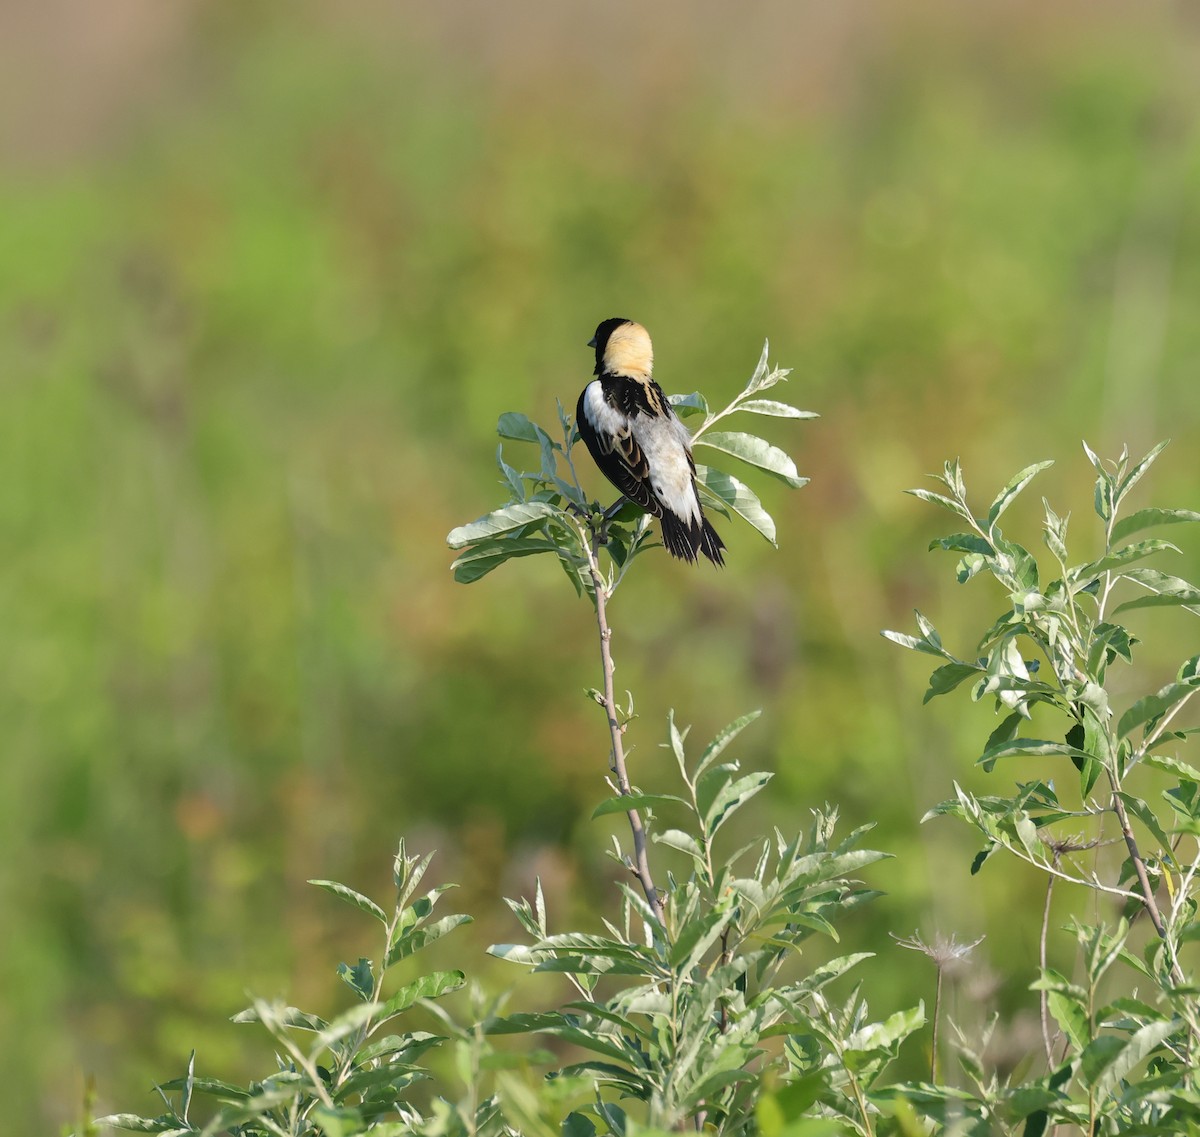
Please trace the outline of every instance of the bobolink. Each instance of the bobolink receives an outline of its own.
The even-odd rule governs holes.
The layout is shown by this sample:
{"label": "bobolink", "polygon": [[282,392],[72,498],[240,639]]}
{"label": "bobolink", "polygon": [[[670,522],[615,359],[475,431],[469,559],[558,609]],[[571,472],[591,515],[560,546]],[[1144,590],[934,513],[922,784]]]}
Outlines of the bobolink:
{"label": "bobolink", "polygon": [[576,421],[579,433],[600,470],[621,493],[659,520],[663,543],[671,555],[692,563],[700,552],[716,565],[723,565],[722,540],[703,514],[697,489],[690,433],[674,412],[660,386],[652,378],[653,353],[649,334],[640,324],[620,317],[602,321],[588,346],[595,348],[595,378],[584,389],[577,404]]}

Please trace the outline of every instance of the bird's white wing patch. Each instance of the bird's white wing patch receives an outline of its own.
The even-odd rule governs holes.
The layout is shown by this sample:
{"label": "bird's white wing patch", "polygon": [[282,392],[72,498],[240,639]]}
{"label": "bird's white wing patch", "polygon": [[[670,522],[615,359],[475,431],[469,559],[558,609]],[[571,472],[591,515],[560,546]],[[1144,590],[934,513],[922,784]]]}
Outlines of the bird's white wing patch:
{"label": "bird's white wing patch", "polygon": [[628,437],[630,429],[630,420],[618,409],[613,407],[605,400],[600,380],[592,380],[585,389],[583,402],[584,412],[605,451],[612,452],[616,439]]}

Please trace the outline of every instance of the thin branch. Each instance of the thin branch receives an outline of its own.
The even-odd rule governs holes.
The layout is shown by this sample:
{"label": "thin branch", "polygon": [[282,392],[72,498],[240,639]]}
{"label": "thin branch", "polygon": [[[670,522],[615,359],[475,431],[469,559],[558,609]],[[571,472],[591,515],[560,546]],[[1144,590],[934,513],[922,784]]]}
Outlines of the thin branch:
{"label": "thin branch", "polygon": [[[1047,968],[1047,938],[1053,888],[1055,877],[1048,875],[1040,934],[1039,953],[1039,961],[1041,970],[1044,974]],[[1048,990],[1042,989],[1039,994],[1041,1025],[1048,1067],[1053,1067],[1052,1041],[1050,1036],[1048,1002]]]}
{"label": "thin branch", "polygon": [[1185,979],[1168,936],[1166,927],[1156,901],[1154,888],[1149,878],[1145,863],[1141,855],[1121,797],[1119,783],[1110,769],[1109,776],[1113,792],[1112,798],[1114,808],[1139,885],[1142,903],[1158,934],[1166,947],[1171,959],[1171,976],[1176,985],[1183,985]]}
{"label": "thin branch", "polygon": [[[606,584],[599,566],[598,556],[602,527],[589,527],[590,532],[583,542],[588,558],[593,587],[602,663],[604,706],[609,725],[612,749],[612,767],[620,794],[629,795],[632,791],[627,771],[623,743],[624,728],[620,721],[615,700],[613,680],[614,666],[611,653],[611,630],[607,622],[606,607],[608,596]],[[633,807],[627,814],[632,832],[634,855],[632,867],[652,912],[661,925],[664,921],[663,909],[651,872],[647,854],[646,833],[639,811]]]}

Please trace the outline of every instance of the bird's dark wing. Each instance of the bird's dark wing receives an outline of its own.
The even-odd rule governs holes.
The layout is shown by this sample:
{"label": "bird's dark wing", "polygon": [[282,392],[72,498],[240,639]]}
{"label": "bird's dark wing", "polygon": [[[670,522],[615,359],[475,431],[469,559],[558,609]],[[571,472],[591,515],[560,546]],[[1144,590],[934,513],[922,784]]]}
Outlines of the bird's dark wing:
{"label": "bird's dark wing", "polygon": [[579,433],[598,468],[620,492],[656,518],[662,515],[662,506],[653,493],[650,484],[650,469],[642,450],[628,429],[614,435],[600,433],[591,424],[585,408],[586,390],[581,394],[576,411],[576,422]]}
{"label": "bird's dark wing", "polygon": [[615,380],[619,384],[615,389],[617,404],[624,413],[630,417],[640,413],[655,418],[671,418],[674,413],[665,394],[660,386],[651,379],[642,380],[622,376]]}

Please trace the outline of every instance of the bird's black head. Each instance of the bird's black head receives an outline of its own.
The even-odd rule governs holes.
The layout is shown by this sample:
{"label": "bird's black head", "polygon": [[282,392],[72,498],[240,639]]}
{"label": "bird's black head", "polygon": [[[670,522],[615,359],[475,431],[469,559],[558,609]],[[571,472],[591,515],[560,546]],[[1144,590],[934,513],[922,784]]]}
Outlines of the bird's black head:
{"label": "bird's black head", "polygon": [[604,355],[609,339],[614,331],[618,328],[633,323],[628,318],[614,317],[605,320],[599,324],[593,337],[586,345],[595,349],[596,362],[594,374],[602,374]]}
{"label": "bird's black head", "polygon": [[613,351],[608,350],[614,332],[623,331],[617,338],[621,342],[626,335],[637,337],[638,345],[644,338],[644,349],[637,355],[644,356],[644,360],[638,358],[637,362],[647,363],[654,358],[650,353],[649,337],[643,326],[618,314],[599,325],[595,334],[588,342],[588,348],[596,348],[596,364],[594,374],[599,375],[611,368],[617,362],[624,362],[629,354],[629,349],[613,343]]}

